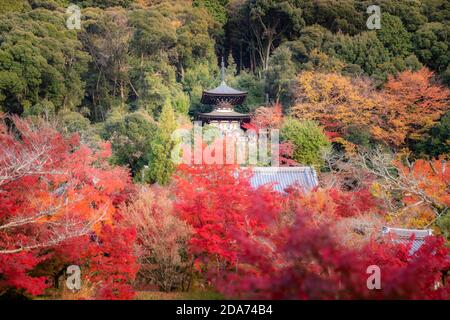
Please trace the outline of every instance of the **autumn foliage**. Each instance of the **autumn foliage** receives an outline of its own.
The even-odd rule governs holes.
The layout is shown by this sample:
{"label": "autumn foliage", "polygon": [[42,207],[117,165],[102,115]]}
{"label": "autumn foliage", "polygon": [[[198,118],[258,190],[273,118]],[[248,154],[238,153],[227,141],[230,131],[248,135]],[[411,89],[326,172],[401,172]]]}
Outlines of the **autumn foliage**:
{"label": "autumn foliage", "polygon": [[404,146],[408,139],[416,139],[434,124],[436,123],[449,107],[450,90],[434,82],[432,72],[425,68],[417,72],[404,71],[396,77],[391,76],[382,90],[376,90],[368,79],[352,78],[332,73],[303,72],[298,77],[297,103],[292,109],[292,115],[301,119],[309,119],[319,121],[326,129],[330,138],[345,145],[351,144],[348,138],[352,131],[368,132],[373,140],[396,148]]}
{"label": "autumn foliage", "polygon": [[[448,248],[443,237],[429,236],[417,252],[411,252],[411,244],[399,244],[380,234],[380,224],[395,214],[387,209],[385,196],[406,212],[431,213],[436,217],[448,207],[448,172],[443,161],[393,162],[384,167],[373,157],[366,169],[374,176],[354,190],[344,190],[334,187],[317,188],[307,193],[293,185],[281,194],[268,185],[255,189],[250,182],[252,171],[235,165],[180,165],[173,184],[167,187],[133,187],[127,169],[111,166],[107,160],[110,155],[109,145],[104,143],[93,149],[81,143],[78,136],[64,136],[45,123],[36,124],[16,118],[9,118],[2,123],[0,138],[0,190],[2,197],[0,204],[0,295],[12,289],[28,295],[46,294],[48,288],[59,284],[67,266],[74,264],[81,266],[83,283],[92,290],[85,296],[79,293],[73,297],[87,299],[133,299],[135,278],[165,291],[189,289],[193,281],[198,281],[232,298],[273,299],[448,299],[448,284],[442,280],[450,266]],[[373,265],[381,267],[382,290],[367,289],[367,268]]]}
{"label": "autumn foliage", "polygon": [[269,107],[261,107],[256,109],[253,116],[252,120],[252,124],[257,128],[264,129],[280,129],[283,121],[283,117],[282,106],[280,103],[276,103]]}
{"label": "autumn foliage", "polygon": [[400,74],[396,77],[390,77],[381,94],[381,98],[385,105],[381,104],[377,111],[377,116],[380,120],[380,129],[373,132],[377,138],[384,139],[390,142],[390,144],[397,145],[407,139],[417,140],[425,131],[438,121],[441,116],[450,109],[450,90],[433,82],[434,73],[429,70],[424,68],[417,72],[406,71]]}
{"label": "autumn foliage", "polygon": [[184,291],[189,289],[191,282],[192,257],[187,251],[187,242],[191,239],[192,233],[191,229],[186,222],[177,217],[174,207],[172,195],[169,189],[158,187],[142,187],[130,202],[121,206],[120,210],[128,226],[136,228],[137,233],[136,250],[140,267],[137,278],[137,285],[142,288],[155,288],[167,292],[176,289]]}
{"label": "autumn foliage", "polygon": [[[381,178],[380,182],[373,185],[374,194],[379,198],[388,202],[392,212],[395,223],[413,228],[420,228],[427,227],[447,212],[450,205],[449,187],[450,179],[450,171],[448,170],[444,156],[439,159],[433,160],[424,160],[420,159],[412,163],[401,159],[397,159],[392,163],[393,167],[386,167],[381,164],[377,163],[371,171]],[[394,175],[391,171],[394,167],[396,171]]]}
{"label": "autumn foliage", "polygon": [[[258,134],[263,130],[268,132],[271,130],[280,130],[282,126],[285,119],[283,115],[282,105],[278,102],[270,106],[262,107],[257,108],[251,118],[251,122],[243,125],[244,128],[248,130],[254,130]],[[299,164],[293,159],[294,155],[294,144],[290,141],[281,141],[278,147],[279,157],[279,161],[281,166],[295,166]]]}
{"label": "autumn foliage", "polygon": [[[411,165],[406,165],[400,162],[395,163],[401,177],[408,177],[413,185],[413,182],[425,195],[425,196],[428,201],[426,204],[434,206],[441,209],[450,206],[450,195],[448,192],[448,186],[450,182],[450,171],[446,167],[446,162],[442,156],[441,158],[433,161],[417,160]],[[404,202],[407,204],[415,203],[420,200],[417,194],[405,192]]]}
{"label": "autumn foliage", "polygon": [[245,230],[249,228],[265,228],[259,221],[247,220],[246,212],[253,210],[264,212],[268,215],[279,210],[282,203],[279,195],[268,189],[264,189],[257,191],[252,188],[249,181],[249,172],[230,165],[231,166],[182,166],[177,174],[175,192],[177,199],[175,207],[181,218],[194,228],[194,233],[190,243],[191,252],[196,256],[196,264],[198,268],[211,262],[221,271],[225,270],[230,264],[234,264],[238,260],[235,234],[236,230]]}
{"label": "autumn foliage", "polygon": [[[0,0],[0,299],[125,300],[156,298],[293,299],[450,299],[450,53],[450,1],[442,0],[105,0]],[[184,306],[176,314],[193,315],[217,310]],[[379,269],[381,289],[369,287],[373,270]],[[242,303],[233,314],[263,313]],[[380,30],[368,30],[377,20],[379,8],[383,11]],[[267,180],[287,187],[282,191],[270,184],[254,188]]]}
{"label": "autumn foliage", "polygon": [[[413,163],[399,157],[391,158],[383,154],[366,158],[357,163],[348,155],[340,160],[353,170],[358,168],[362,181],[350,189],[331,184],[307,193],[294,186],[279,194],[269,185],[254,189],[250,182],[252,171],[235,165],[180,165],[171,184],[165,187],[147,186],[135,188],[127,169],[109,164],[111,152],[108,142],[89,147],[81,142],[78,135],[64,136],[47,123],[4,116],[0,125],[0,295],[12,290],[28,295],[42,295],[61,284],[67,265],[81,266],[83,283],[92,290],[88,295],[77,294],[74,298],[93,299],[133,299],[137,282],[150,285],[164,291],[188,290],[195,280],[232,298],[271,299],[448,299],[449,287],[443,279],[450,266],[449,251],[442,236],[429,236],[419,250],[411,252],[412,239],[408,245],[398,244],[380,233],[380,225],[387,223],[408,227],[427,228],[446,213],[450,204],[448,193],[449,175],[444,156],[436,160],[418,160]],[[431,73],[424,69],[417,73],[403,73],[389,80],[382,91],[375,91],[367,80],[348,78],[334,74],[303,73],[299,80],[301,87],[293,116],[319,121],[325,128],[330,139],[351,148],[354,127],[370,132],[370,139],[397,148],[414,139],[437,120],[447,107],[448,91],[433,83]],[[279,105],[257,109],[248,130],[279,129],[286,123]],[[367,290],[367,268],[373,265],[381,267],[382,290]],[[280,145],[281,165],[297,165],[292,159],[293,147],[288,141]],[[214,149],[215,144],[202,141],[202,146],[214,160],[224,157]],[[332,172],[336,164],[327,162]]]}
{"label": "autumn foliage", "polygon": [[297,103],[292,109],[292,115],[300,119],[314,120],[320,122],[324,127],[329,137],[335,140],[346,136],[347,132],[349,126],[364,127],[369,126],[371,122],[371,112],[375,106],[375,102],[372,96],[372,89],[369,82],[362,79],[354,80],[334,73],[330,74],[307,72],[303,72],[298,77]]}
{"label": "autumn foliage", "polygon": [[[441,271],[449,268],[448,251],[442,238],[430,238],[422,248],[411,257],[408,253],[409,246],[371,243],[359,249],[349,249],[340,244],[338,238],[327,225],[314,226],[307,222],[313,212],[302,210],[297,212],[294,223],[270,236],[258,234],[242,238],[240,245],[243,259],[237,272],[230,272],[219,285],[228,295],[244,298],[269,299],[427,299],[442,299],[448,297],[448,288],[442,287],[435,289],[435,284],[441,282]],[[368,276],[365,270],[372,265],[378,265],[382,271],[382,290],[368,290],[366,283]]]}
{"label": "autumn foliage", "polygon": [[[102,292],[98,292],[98,297],[121,297],[127,284],[126,278],[132,279],[135,272],[133,265],[133,256],[128,251],[128,246],[134,242],[133,230],[120,229],[115,207],[123,199],[131,185],[127,170],[109,165],[107,159],[111,153],[108,144],[104,144],[94,151],[85,145],[81,144],[77,135],[65,137],[47,124],[36,125],[24,120],[14,117],[0,123],[0,191],[2,199],[0,203],[0,255],[1,291],[9,288],[22,289],[31,295],[41,294],[49,284],[47,276],[32,277],[30,273],[36,266],[58,256],[62,265],[79,264],[88,269],[84,274],[89,281],[102,283]],[[124,297],[130,297],[129,287]],[[122,262],[125,268],[120,268]]]}
{"label": "autumn foliage", "polygon": [[[197,258],[197,269],[207,275],[220,291],[231,297],[265,299],[341,299],[364,298],[444,298],[448,295],[446,286],[435,289],[435,284],[440,281],[441,271],[449,268],[448,251],[442,238],[430,237],[422,248],[411,257],[409,253],[409,246],[395,245],[389,241],[376,242],[376,235],[364,245],[356,248],[347,246],[333,225],[342,220],[377,213],[376,200],[366,191],[355,197],[337,190],[318,190],[306,195],[294,189],[283,195],[273,192],[270,188],[252,189],[248,181],[248,174],[231,167],[209,168],[199,167],[182,167],[177,180],[177,210],[182,218],[194,228],[194,234],[189,246]],[[386,288],[380,291],[367,290],[367,267],[374,264],[380,266],[386,276]]]}

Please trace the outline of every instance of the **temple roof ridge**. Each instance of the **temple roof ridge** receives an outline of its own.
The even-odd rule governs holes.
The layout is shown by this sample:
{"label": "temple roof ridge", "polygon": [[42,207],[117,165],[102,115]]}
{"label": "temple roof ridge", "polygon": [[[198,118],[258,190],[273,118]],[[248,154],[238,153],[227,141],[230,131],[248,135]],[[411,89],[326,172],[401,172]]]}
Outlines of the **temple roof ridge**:
{"label": "temple roof ridge", "polygon": [[233,105],[242,104],[247,96],[248,92],[235,89],[231,87],[226,84],[225,75],[225,64],[224,59],[222,56],[221,69],[221,84],[217,87],[213,89],[205,90],[203,92],[201,103],[206,104],[216,104],[221,101],[226,101]]}

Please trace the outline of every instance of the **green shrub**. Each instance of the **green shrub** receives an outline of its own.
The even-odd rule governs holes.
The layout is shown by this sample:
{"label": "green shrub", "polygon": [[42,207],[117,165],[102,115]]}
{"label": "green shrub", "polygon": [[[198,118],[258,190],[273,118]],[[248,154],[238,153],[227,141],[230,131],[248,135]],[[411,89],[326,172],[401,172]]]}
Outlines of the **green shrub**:
{"label": "green shrub", "polygon": [[300,164],[307,165],[320,166],[322,163],[321,155],[323,150],[331,147],[331,144],[327,138],[322,128],[314,121],[302,121],[292,118],[287,118],[284,122],[281,131],[281,137],[283,141],[290,141],[294,147],[293,159]]}

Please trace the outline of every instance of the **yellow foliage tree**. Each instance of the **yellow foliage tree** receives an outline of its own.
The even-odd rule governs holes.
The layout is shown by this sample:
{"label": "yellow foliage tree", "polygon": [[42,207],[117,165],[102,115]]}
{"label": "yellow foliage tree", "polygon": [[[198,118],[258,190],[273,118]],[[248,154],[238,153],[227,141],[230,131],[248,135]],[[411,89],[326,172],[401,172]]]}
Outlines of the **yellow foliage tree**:
{"label": "yellow foliage tree", "polygon": [[350,126],[358,127],[362,128],[369,127],[372,123],[373,114],[376,107],[376,100],[374,97],[374,91],[369,81],[361,79],[352,79],[336,73],[320,73],[308,71],[300,74],[298,78],[298,89],[296,93],[296,103],[291,111],[292,116],[302,119],[314,120],[319,122],[324,126],[328,136],[334,141],[346,143],[341,137],[345,137]]}
{"label": "yellow foliage tree", "polygon": [[380,91],[376,90],[369,80],[361,78],[352,78],[334,73],[303,72],[298,77],[298,88],[296,94],[296,103],[290,112],[294,117],[319,121],[325,128],[329,137],[349,148],[353,145],[347,138],[351,129],[356,130],[364,134],[369,133],[373,140],[397,149],[405,146],[406,140],[419,138],[421,134],[435,124],[449,107],[450,90],[433,82],[433,73],[424,68],[417,72],[406,71],[400,74],[396,78],[390,77],[384,88]]}

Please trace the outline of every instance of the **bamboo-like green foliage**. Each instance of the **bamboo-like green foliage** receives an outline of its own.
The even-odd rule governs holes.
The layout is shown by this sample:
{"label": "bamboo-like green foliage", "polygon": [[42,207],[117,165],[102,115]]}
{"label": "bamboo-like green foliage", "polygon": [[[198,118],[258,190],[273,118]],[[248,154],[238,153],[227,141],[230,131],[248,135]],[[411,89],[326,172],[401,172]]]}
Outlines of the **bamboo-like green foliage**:
{"label": "bamboo-like green foliage", "polygon": [[164,105],[159,120],[159,122],[155,137],[151,144],[151,150],[149,158],[149,166],[147,176],[150,181],[162,185],[168,184],[175,168],[175,165],[171,158],[171,155],[174,144],[172,138],[172,134],[176,128],[175,113],[169,100],[167,100]]}

